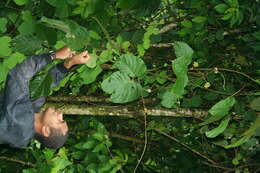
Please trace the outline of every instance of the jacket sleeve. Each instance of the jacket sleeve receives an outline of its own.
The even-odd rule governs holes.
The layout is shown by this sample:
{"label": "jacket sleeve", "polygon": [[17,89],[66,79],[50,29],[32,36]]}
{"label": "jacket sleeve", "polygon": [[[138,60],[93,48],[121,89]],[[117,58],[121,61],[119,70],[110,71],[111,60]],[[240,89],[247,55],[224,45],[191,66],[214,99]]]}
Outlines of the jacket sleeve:
{"label": "jacket sleeve", "polygon": [[[65,68],[63,64],[64,63],[59,63],[61,64],[58,64],[52,68],[49,72],[50,73],[52,77],[52,81],[51,88],[52,88],[56,87],[63,78],[67,75],[68,71],[69,70]],[[41,107],[45,102],[45,97],[39,97],[41,98],[34,99],[33,98],[32,103],[34,111],[35,112],[40,112]]]}

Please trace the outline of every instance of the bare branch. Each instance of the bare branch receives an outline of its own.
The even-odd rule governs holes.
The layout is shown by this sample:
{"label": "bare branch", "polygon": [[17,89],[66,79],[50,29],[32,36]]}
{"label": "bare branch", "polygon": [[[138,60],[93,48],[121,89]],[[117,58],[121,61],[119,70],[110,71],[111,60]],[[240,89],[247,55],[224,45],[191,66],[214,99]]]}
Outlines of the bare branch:
{"label": "bare branch", "polygon": [[[58,103],[46,103],[42,109],[44,110],[47,107],[54,107],[59,110],[65,114],[74,115],[81,115],[102,116],[117,116],[124,117],[133,118],[144,115],[144,111],[142,108],[138,107],[132,107],[123,105],[117,106],[112,106],[96,105],[96,106],[85,104],[80,104]],[[148,117],[149,116],[174,117],[189,117],[197,119],[201,119],[200,120],[208,114],[207,111],[198,109],[181,109],[183,108],[175,109],[155,108],[147,107],[146,112]]]}

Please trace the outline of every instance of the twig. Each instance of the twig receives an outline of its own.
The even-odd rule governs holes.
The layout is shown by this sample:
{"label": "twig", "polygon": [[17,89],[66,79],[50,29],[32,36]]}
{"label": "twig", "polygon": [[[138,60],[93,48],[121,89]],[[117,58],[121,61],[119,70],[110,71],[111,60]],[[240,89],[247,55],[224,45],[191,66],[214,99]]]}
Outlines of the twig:
{"label": "twig", "polygon": [[158,43],[156,44],[151,44],[150,48],[151,47],[160,48],[168,48],[173,46],[173,44],[171,43]]}
{"label": "twig", "polygon": [[32,163],[23,161],[22,160],[18,160],[13,158],[9,158],[4,156],[0,156],[0,159],[9,161],[18,163],[28,166],[30,166],[34,168],[36,167],[36,165]]}
{"label": "twig", "polygon": [[225,71],[239,74],[245,77],[258,84],[259,86],[260,84],[260,82],[254,79],[248,75],[242,72],[237,71],[229,69],[222,68],[218,68],[214,67],[216,68],[192,68],[189,70],[200,71],[217,71],[215,70],[221,71]]}
{"label": "twig", "polygon": [[244,85],[242,88],[237,91],[233,94],[230,96],[235,96],[236,95],[240,92],[246,87]]}
{"label": "twig", "polygon": [[177,143],[181,145],[197,155],[203,158],[209,162],[210,163],[214,165],[219,165],[218,163],[213,160],[209,158],[203,154],[193,149],[187,145],[181,142],[181,141],[174,137],[169,135],[166,133],[158,129],[152,129],[154,130],[158,133],[163,135],[171,139]]}
{"label": "twig", "polygon": [[211,167],[218,168],[229,171],[234,170],[231,168],[225,167],[218,165],[211,164],[207,162],[201,162],[204,164]]}
{"label": "twig", "polygon": [[147,147],[148,140],[147,129],[147,112],[148,112],[146,108],[143,96],[141,96],[143,106],[144,112],[144,130],[145,142],[142,154],[141,153],[140,159],[139,159],[137,164],[133,172],[134,173],[138,170],[137,169],[141,162],[146,151]]}
{"label": "twig", "polygon": [[167,32],[177,27],[179,25],[175,23],[171,23],[167,25],[160,29],[159,34],[162,34]]}

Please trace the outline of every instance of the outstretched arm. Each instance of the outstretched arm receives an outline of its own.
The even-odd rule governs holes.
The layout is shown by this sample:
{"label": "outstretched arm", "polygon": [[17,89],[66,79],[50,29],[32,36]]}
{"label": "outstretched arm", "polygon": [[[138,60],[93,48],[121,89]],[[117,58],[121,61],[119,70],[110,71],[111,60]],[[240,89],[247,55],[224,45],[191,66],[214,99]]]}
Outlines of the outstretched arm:
{"label": "outstretched arm", "polygon": [[[50,54],[44,54],[42,55],[35,55],[28,58],[20,64],[19,64],[9,72],[7,79],[5,88],[4,93],[4,101],[1,116],[2,121],[0,129],[1,132],[0,135],[3,141],[15,147],[22,147],[26,145],[34,135],[34,107],[30,98],[29,93],[29,82],[34,74],[52,61]],[[58,54],[57,58],[65,58],[62,56]]]}

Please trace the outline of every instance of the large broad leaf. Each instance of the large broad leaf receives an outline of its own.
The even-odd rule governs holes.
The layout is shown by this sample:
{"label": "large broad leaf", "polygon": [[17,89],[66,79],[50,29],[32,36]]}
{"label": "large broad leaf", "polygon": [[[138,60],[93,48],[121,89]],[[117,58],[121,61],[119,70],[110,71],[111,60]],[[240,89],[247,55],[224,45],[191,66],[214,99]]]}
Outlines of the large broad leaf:
{"label": "large broad leaf", "polygon": [[42,48],[42,42],[35,37],[36,36],[30,35],[18,35],[13,39],[11,43],[13,50],[17,51],[18,52],[22,53],[26,55],[31,55],[35,53],[38,50]]}
{"label": "large broad leaf", "polygon": [[260,114],[258,114],[254,122],[247,131],[242,134],[242,138],[241,138],[238,140],[228,145],[224,146],[224,147],[228,149],[228,148],[232,148],[237,147],[241,145],[249,140],[251,136],[253,136],[258,128],[260,128]]}
{"label": "large broad leaf", "polygon": [[103,90],[104,91],[109,94],[111,94],[110,99],[112,102],[117,103],[124,103],[129,102],[135,100],[141,96],[144,92],[144,90],[141,85],[133,80],[131,80],[127,74],[120,72],[114,72],[113,74],[102,82],[101,86]]}
{"label": "large broad leaf", "polygon": [[86,47],[90,41],[90,37],[88,32],[86,28],[79,25],[75,22],[73,21],[69,21],[65,22],[67,23],[70,29],[70,34],[67,34],[66,37],[66,41],[69,46],[74,50],[80,50]]}
{"label": "large broad leaf", "polygon": [[84,84],[89,84],[95,81],[98,75],[102,72],[102,68],[99,66],[94,67],[96,68],[89,68],[85,66],[83,67],[85,67],[83,72],[81,72],[79,76],[83,81]]}
{"label": "large broad leaf", "polygon": [[145,64],[141,58],[134,56],[130,54],[124,54],[126,55],[122,55],[116,63],[116,67],[122,72],[127,74],[131,77],[141,77],[145,75],[147,69]]}
{"label": "large broad leaf", "polygon": [[31,80],[30,85],[30,92],[31,98],[38,98],[42,96],[48,96],[50,92],[52,81],[52,77],[50,73],[47,73],[43,72],[37,75]]}
{"label": "large broad leaf", "polygon": [[213,106],[209,111],[209,112],[211,115],[208,119],[201,123],[200,124],[200,125],[204,125],[209,124],[213,122],[217,121],[221,119],[226,115],[227,115],[229,111],[233,106],[235,103],[235,98],[231,96],[227,98],[223,100],[222,100]]}
{"label": "large broad leaf", "polygon": [[[176,81],[169,92],[171,92],[172,97],[176,97],[175,98],[169,99],[169,97],[163,97],[162,100],[161,104],[165,107],[170,108],[175,104],[178,99],[182,98],[182,95],[186,94],[185,93],[185,86],[186,86],[188,82],[188,78],[187,74],[188,70],[188,65],[191,63],[192,59],[193,51],[186,43],[182,42],[176,42],[174,45],[175,52],[177,59],[172,62],[172,66],[173,70],[177,77]],[[164,99],[167,99],[167,101],[165,100]]]}
{"label": "large broad leaf", "polygon": [[12,52],[10,48],[9,48],[11,40],[12,40],[11,38],[7,36],[2,36],[4,37],[0,37],[0,58],[2,57],[9,56],[11,53]]}
{"label": "large broad leaf", "polygon": [[230,120],[230,119],[229,115],[228,117],[222,120],[218,127],[215,128],[207,132],[206,131],[206,136],[209,138],[213,138],[217,136],[223,132],[224,132],[224,131],[227,127]]}

